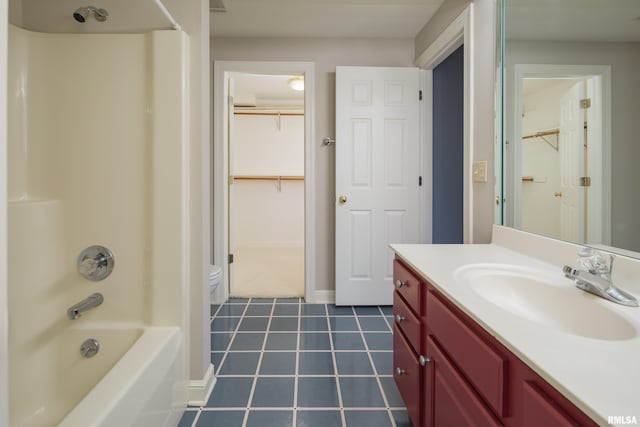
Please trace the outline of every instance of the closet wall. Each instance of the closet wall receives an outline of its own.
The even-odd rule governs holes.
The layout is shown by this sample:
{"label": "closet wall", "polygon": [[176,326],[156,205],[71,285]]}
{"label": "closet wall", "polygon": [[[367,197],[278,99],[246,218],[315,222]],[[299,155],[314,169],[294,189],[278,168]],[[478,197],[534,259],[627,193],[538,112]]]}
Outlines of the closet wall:
{"label": "closet wall", "polygon": [[[521,221],[521,229],[535,233],[560,238],[560,201],[552,195],[560,189],[560,158],[559,151],[555,149],[542,138],[530,138],[523,138],[521,143],[522,163],[522,170]],[[563,97],[577,81],[564,79],[560,80],[537,80],[525,79],[523,83],[523,102],[522,135],[526,137],[544,131],[553,130],[560,128],[561,106],[561,101]],[[545,137],[552,143],[558,143],[558,135]],[[548,214],[544,215],[536,214],[542,210]]]}
{"label": "closet wall", "polygon": [[232,169],[234,177],[232,201],[231,225],[234,260],[234,273],[231,296],[273,297],[294,296],[304,296],[304,118],[301,112],[295,113],[274,110],[269,112],[261,111],[237,111],[234,116],[232,144]]}

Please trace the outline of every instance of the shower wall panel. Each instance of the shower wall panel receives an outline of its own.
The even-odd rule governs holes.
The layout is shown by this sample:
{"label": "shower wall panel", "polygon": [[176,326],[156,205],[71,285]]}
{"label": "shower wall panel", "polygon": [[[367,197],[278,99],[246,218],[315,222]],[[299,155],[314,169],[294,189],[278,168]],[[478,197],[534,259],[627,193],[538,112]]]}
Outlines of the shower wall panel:
{"label": "shower wall panel", "polygon": [[[184,325],[183,298],[185,264],[181,244],[185,231],[186,182],[185,57],[186,35],[167,31],[144,34],[45,34],[10,28],[9,173],[9,222],[10,388],[12,425],[30,426],[55,425],[100,379],[100,370],[90,370],[91,359],[83,359],[79,354],[80,343],[67,340],[74,329],[92,327],[128,331],[150,325]],[[103,281],[91,282],[78,274],[76,264],[79,252],[96,243],[110,248],[115,258],[114,272]],[[95,292],[104,294],[104,303],[74,320],[67,319],[66,309]],[[112,366],[131,343],[111,347],[98,356],[108,357]],[[83,378],[72,388],[61,388],[65,376]],[[72,353],[58,351],[63,342],[74,346]]]}

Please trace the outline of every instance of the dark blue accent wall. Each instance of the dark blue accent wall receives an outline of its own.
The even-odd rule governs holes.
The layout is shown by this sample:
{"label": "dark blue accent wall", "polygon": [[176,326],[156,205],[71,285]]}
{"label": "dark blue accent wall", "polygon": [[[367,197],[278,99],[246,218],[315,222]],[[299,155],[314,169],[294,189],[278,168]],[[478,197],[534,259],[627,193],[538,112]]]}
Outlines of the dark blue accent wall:
{"label": "dark blue accent wall", "polygon": [[464,47],[461,46],[433,70],[433,227],[432,234],[434,243],[463,243],[463,171],[464,137],[463,131],[464,115]]}

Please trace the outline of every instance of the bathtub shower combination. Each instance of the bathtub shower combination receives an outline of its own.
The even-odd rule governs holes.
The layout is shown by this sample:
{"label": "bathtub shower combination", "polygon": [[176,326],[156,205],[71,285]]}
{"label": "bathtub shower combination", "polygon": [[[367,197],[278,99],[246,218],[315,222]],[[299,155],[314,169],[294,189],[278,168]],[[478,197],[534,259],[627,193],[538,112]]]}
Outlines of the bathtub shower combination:
{"label": "bathtub shower combination", "polygon": [[[145,34],[44,34],[11,27],[9,37],[9,312],[10,422],[12,426],[176,426],[186,402],[186,353],[184,332],[186,328],[186,262],[182,253],[186,220],[186,76],[187,35],[181,31],[155,31]],[[73,17],[78,20],[107,18],[98,8],[80,8]]]}

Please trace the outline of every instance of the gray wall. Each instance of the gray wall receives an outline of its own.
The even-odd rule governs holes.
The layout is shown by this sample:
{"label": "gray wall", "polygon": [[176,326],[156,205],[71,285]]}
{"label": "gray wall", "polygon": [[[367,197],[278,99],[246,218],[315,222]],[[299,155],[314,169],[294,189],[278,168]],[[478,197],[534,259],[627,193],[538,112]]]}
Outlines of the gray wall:
{"label": "gray wall", "polygon": [[488,183],[474,183],[472,187],[473,197],[473,243],[490,243],[492,227],[494,220],[495,196],[494,192],[495,178],[492,172],[495,168],[494,157],[494,149],[496,142],[494,138],[494,93],[495,71],[495,0],[446,0],[432,18],[418,34],[415,41],[415,57],[419,57],[455,19],[469,5],[473,5],[472,26],[472,72],[474,87],[471,94],[473,119],[471,123],[473,139],[473,161],[487,160],[488,164]]}
{"label": "gray wall", "polygon": [[282,61],[311,61],[315,63],[315,146],[316,244],[316,271],[315,290],[333,290],[335,273],[335,238],[334,210],[335,206],[335,152],[333,147],[322,147],[320,142],[324,136],[335,137],[335,66],[413,66],[414,58],[414,39],[342,39],[242,38],[212,38],[211,43],[211,60]]}
{"label": "gray wall", "polygon": [[470,0],[445,0],[444,2],[434,15],[418,34],[415,39],[415,54],[416,58],[432,44],[437,38],[456,17],[470,4]]}
{"label": "gray wall", "polygon": [[514,64],[611,65],[612,91],[612,189],[612,246],[640,251],[640,193],[637,186],[640,181],[640,169],[634,162],[640,158],[640,148],[637,131],[640,91],[640,43],[593,43],[509,41],[506,46],[506,78],[507,104],[506,119],[508,124],[507,135],[512,135],[513,111],[514,107],[512,99],[509,95],[514,93]]}

